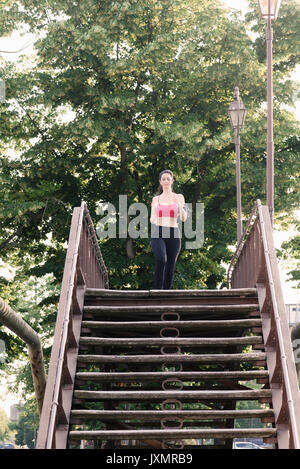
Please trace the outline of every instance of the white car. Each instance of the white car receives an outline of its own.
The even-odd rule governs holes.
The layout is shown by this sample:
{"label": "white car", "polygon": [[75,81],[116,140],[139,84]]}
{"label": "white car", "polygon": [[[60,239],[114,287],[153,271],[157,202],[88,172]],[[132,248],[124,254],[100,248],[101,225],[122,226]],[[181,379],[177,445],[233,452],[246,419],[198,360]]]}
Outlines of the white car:
{"label": "white car", "polygon": [[233,449],[265,449],[265,448],[254,443],[247,441],[246,442],[234,441],[233,444]]}

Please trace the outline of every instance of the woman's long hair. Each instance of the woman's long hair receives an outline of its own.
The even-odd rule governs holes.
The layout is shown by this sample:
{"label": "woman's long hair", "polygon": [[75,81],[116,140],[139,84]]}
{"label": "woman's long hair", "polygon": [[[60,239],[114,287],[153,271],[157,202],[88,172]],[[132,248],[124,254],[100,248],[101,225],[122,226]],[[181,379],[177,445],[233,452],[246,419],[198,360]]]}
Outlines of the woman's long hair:
{"label": "woman's long hair", "polygon": [[[167,169],[162,171],[159,174],[159,181],[160,181],[163,174],[165,173],[169,173],[173,178],[174,181],[174,176],[171,170]],[[155,195],[160,195],[163,191],[162,185],[159,182],[159,186]]]}

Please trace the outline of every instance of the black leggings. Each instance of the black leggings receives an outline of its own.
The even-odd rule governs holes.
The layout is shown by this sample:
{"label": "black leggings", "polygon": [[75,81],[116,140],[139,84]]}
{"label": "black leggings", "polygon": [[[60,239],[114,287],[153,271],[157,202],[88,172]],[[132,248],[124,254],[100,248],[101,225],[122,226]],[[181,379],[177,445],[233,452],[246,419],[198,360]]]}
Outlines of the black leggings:
{"label": "black leggings", "polygon": [[175,267],[176,262],[181,248],[181,241],[180,232],[178,227],[169,227],[155,226],[152,235],[150,243],[155,255],[155,271],[154,276],[153,289],[162,289],[167,290],[172,288],[172,285]]}

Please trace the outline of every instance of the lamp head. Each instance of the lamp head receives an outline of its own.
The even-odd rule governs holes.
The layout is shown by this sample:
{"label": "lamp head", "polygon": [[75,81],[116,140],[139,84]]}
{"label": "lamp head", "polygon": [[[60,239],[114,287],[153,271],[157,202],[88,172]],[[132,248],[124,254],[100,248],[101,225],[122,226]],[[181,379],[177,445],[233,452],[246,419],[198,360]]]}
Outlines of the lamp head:
{"label": "lamp head", "polygon": [[243,127],[245,119],[246,111],[246,109],[242,101],[239,96],[239,88],[236,86],[234,90],[234,100],[230,105],[228,111],[232,127],[235,129],[239,129]]}
{"label": "lamp head", "polygon": [[258,0],[260,11],[262,18],[266,19],[270,18],[271,19],[275,19],[277,18],[281,0]]}

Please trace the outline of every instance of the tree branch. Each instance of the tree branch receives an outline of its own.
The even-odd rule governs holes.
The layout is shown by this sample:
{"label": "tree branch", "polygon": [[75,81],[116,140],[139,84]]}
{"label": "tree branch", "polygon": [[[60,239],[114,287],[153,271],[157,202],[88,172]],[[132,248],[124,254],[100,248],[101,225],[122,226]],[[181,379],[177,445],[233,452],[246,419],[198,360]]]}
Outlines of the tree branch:
{"label": "tree branch", "polygon": [[7,239],[0,244],[0,250],[6,247],[14,237],[19,236],[23,230],[23,226],[19,226],[15,232],[10,235]]}

